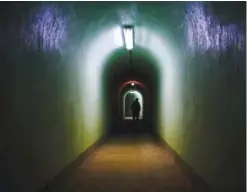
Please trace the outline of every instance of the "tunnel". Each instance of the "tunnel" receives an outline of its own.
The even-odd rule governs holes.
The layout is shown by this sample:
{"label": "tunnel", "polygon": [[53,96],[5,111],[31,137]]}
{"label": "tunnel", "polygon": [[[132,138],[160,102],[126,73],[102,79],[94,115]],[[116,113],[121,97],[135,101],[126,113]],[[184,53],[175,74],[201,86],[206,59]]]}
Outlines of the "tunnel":
{"label": "tunnel", "polygon": [[[1,67],[0,74],[1,92],[0,173],[0,191],[7,192],[56,192],[137,191],[151,191],[230,192],[234,191],[241,192],[246,190],[246,34],[246,2],[83,2],[38,2],[1,2],[0,11],[0,51]],[[137,97],[140,107],[138,119],[133,118],[134,113],[133,106]]]}
{"label": "tunnel", "polygon": [[[110,55],[109,61],[106,61],[108,65],[107,64],[103,73],[102,81],[103,81],[102,90],[105,94],[103,98],[104,103],[102,108],[104,112],[103,113],[108,115],[108,117],[105,117],[106,121],[105,129],[115,129],[113,132],[117,132],[124,128],[123,121],[123,112],[120,112],[123,110],[123,102],[125,91],[132,90],[132,89],[138,91],[142,94],[145,101],[145,111],[144,115],[143,120],[147,124],[149,124],[149,133],[154,133],[157,128],[156,121],[157,123],[157,118],[158,86],[159,85],[158,78],[159,73],[157,69],[155,69],[155,60],[149,56],[149,59],[147,51],[140,48],[136,48],[132,53],[131,62],[130,60],[129,53],[125,50],[118,50],[114,52],[112,58]],[[124,106],[130,108],[131,102],[128,106]],[[131,109],[129,114],[132,116]],[[116,130],[117,126],[120,130]],[[107,131],[111,134],[111,130]],[[134,85],[132,86],[132,82]]]}

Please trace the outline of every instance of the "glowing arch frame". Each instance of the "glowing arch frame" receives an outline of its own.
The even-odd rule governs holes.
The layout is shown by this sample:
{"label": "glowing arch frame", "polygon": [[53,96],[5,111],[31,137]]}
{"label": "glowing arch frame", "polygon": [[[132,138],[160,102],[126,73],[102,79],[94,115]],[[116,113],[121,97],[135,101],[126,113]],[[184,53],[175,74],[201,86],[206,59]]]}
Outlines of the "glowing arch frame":
{"label": "glowing arch frame", "polygon": [[126,119],[125,114],[125,104],[126,96],[130,93],[136,93],[134,94],[138,95],[139,100],[141,107],[139,119],[143,119],[144,109],[144,98],[142,94],[142,93],[137,90],[131,89],[128,90],[124,93],[122,102],[123,108],[123,119]]}

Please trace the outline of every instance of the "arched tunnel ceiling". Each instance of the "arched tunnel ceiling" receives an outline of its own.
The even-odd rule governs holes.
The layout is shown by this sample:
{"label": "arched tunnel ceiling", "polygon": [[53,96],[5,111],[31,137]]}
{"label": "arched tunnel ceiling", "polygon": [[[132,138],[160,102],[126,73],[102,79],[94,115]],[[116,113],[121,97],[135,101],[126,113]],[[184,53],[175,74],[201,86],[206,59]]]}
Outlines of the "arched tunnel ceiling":
{"label": "arched tunnel ceiling", "polygon": [[[1,23],[5,26],[1,33],[6,39],[1,39],[1,47],[6,49],[12,50],[21,46],[21,48],[37,50],[48,52],[53,50],[57,50],[62,53],[70,51],[76,51],[81,44],[82,39],[87,40],[91,37],[96,36],[95,32],[107,27],[112,24],[134,23],[136,25],[148,25],[156,28],[158,27],[170,34],[174,38],[171,40],[178,43],[182,50],[187,49],[194,51],[204,51],[210,48],[215,50],[222,49],[226,49],[224,44],[237,45],[241,49],[245,48],[244,42],[245,36],[245,7],[242,3],[220,2],[157,2],[153,3],[149,2],[78,2],[29,2],[15,3],[5,3],[1,8]],[[43,46],[38,46],[38,40],[43,40]],[[15,12],[14,16],[11,12],[6,12],[9,8]],[[226,37],[226,34],[237,34],[232,37]],[[216,42],[220,35],[223,42]],[[234,7],[234,18],[231,9],[227,8]],[[49,33],[52,38],[45,35]],[[6,24],[7,18],[10,18]]]}
{"label": "arched tunnel ceiling", "polygon": [[134,80],[129,80],[131,81],[126,81],[123,83],[121,85],[119,89],[119,93],[121,93],[122,90],[126,88],[129,89],[131,89],[133,86],[133,85],[130,84],[134,83],[134,86],[136,86],[142,88],[144,90],[146,90],[146,86],[142,83]]}
{"label": "arched tunnel ceiling", "polygon": [[[114,100],[121,100],[122,96],[128,91],[133,89],[138,90],[140,89],[145,92],[145,97],[149,98],[149,100],[145,102],[153,104],[145,114],[147,116],[148,111],[153,115],[149,115],[149,119],[150,123],[155,121],[153,116],[157,113],[154,111],[159,103],[150,101],[152,100],[159,101],[159,89],[158,91],[160,77],[159,64],[150,52],[143,48],[136,46],[132,51],[131,57],[128,52],[125,48],[120,48],[112,52],[108,57],[103,65],[106,66],[103,68],[102,87],[101,85],[102,90],[104,103],[103,108],[107,108],[110,109],[109,103],[114,103]],[[114,109],[109,110],[107,114],[110,114],[111,119],[118,118],[123,116],[116,117],[116,113],[117,109],[113,108]],[[134,87],[129,84],[133,81],[137,84]],[[108,120],[110,121],[115,121],[117,120]],[[120,110],[121,108],[119,105],[118,105]],[[132,61],[131,63],[130,58]]]}
{"label": "arched tunnel ceiling", "polygon": [[[167,96],[162,107],[167,108],[165,112],[167,119],[176,119],[169,116],[169,109],[173,109],[180,105],[178,101],[182,91],[180,77],[180,73],[187,58],[193,57],[197,53],[204,53],[210,50],[216,58],[221,54],[225,54],[231,48],[235,50],[229,53],[233,55],[240,52],[245,53],[245,17],[239,17],[241,21],[235,22],[227,17],[231,14],[223,9],[220,15],[210,11],[215,9],[214,3],[196,2],[160,2],[156,3],[132,2],[48,2],[23,3],[5,3],[1,8],[1,21],[4,27],[0,34],[1,39],[0,44],[1,50],[9,51],[8,57],[18,59],[13,54],[20,56],[30,53],[42,53],[59,52],[67,62],[68,66],[72,63],[78,66],[78,72],[80,87],[84,89],[79,94],[88,93],[89,99],[85,97],[82,103],[85,115],[85,125],[89,125],[92,120],[94,115],[100,118],[100,108],[96,108],[86,115],[88,105],[100,106],[100,102],[96,105],[94,101],[100,101],[99,96],[100,95],[101,77],[104,66],[103,64],[115,50],[124,46],[118,39],[116,43],[114,37],[114,32],[120,33],[120,28],[121,24],[134,24],[137,33],[135,43],[152,52],[152,56],[159,62],[159,72],[166,72],[162,75],[162,94]],[[245,5],[241,4],[234,4],[236,9],[245,10]],[[13,8],[15,13],[3,11]],[[224,2],[220,5],[223,7],[229,3]],[[92,129],[97,125],[90,125]],[[114,26],[119,28],[116,32]],[[90,84],[87,82],[90,78]],[[69,59],[65,58],[69,55]]]}
{"label": "arched tunnel ceiling", "polygon": [[135,47],[132,51],[131,55],[130,57],[130,53],[123,48],[117,50],[110,55],[106,61],[106,65],[105,70],[107,71],[109,70],[117,72],[123,71],[127,72],[131,68],[134,70],[143,70],[147,71],[150,70],[154,70],[158,75],[157,62],[153,57],[148,51],[144,49],[139,47]]}
{"label": "arched tunnel ceiling", "polygon": [[131,57],[129,52],[122,48],[117,50],[111,54],[108,58],[105,63],[105,67],[103,70],[103,76],[102,80],[107,84],[111,83],[115,83],[120,90],[124,83],[132,80],[136,81],[140,83],[144,86],[148,86],[154,82],[156,84],[151,87],[158,86],[158,80],[160,75],[159,72],[159,68],[157,62],[148,51],[140,47],[136,47],[132,50]]}

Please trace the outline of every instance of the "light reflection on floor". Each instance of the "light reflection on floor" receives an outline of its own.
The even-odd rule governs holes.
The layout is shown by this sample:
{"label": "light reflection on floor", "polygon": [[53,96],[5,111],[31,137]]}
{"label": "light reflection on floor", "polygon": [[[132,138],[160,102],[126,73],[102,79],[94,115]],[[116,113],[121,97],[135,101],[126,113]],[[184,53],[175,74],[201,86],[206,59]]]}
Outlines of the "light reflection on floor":
{"label": "light reflection on floor", "polygon": [[91,154],[67,176],[67,181],[60,184],[59,188],[50,191],[54,191],[91,192],[107,192],[111,191],[118,192],[137,192],[142,191],[146,192],[157,191],[189,191],[189,187],[190,185],[188,177],[186,176],[175,162],[170,152],[168,152],[165,148],[147,137],[141,139],[134,138],[130,139],[122,138],[115,139],[110,140],[96,150]]}

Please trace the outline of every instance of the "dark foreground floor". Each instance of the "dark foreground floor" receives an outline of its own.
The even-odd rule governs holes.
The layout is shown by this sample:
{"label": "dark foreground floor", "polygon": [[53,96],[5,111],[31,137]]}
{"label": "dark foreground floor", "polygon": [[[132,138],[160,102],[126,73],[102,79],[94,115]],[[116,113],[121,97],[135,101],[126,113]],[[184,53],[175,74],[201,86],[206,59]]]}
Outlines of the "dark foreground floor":
{"label": "dark foreground floor", "polygon": [[46,192],[114,192],[177,192],[194,191],[198,192],[203,191],[207,191],[194,182],[193,183],[189,173],[187,173],[178,165],[169,149],[165,147],[163,143],[158,142],[148,136],[143,135],[140,137],[115,137],[108,140],[103,144],[94,150],[88,155],[80,160],[79,158],[74,165],[69,167],[44,190]]}

